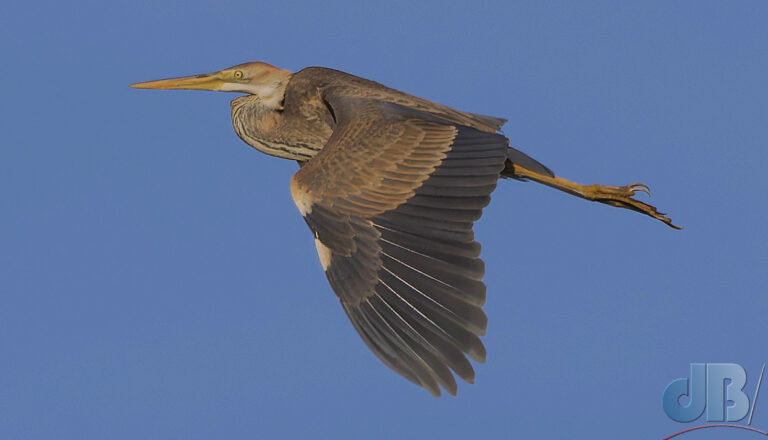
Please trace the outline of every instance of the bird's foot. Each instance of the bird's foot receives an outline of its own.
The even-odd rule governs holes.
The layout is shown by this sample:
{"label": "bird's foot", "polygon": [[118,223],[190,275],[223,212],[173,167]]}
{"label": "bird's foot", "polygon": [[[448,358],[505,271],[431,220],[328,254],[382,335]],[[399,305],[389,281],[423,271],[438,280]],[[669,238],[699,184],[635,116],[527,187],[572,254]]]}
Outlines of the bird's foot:
{"label": "bird's foot", "polygon": [[635,183],[630,185],[622,186],[599,185],[597,184],[584,186],[583,190],[585,198],[602,203],[631,210],[645,214],[663,222],[674,229],[683,229],[673,224],[670,218],[663,213],[659,211],[653,206],[632,198],[639,192],[643,192],[650,196],[650,190],[647,185],[640,183]]}

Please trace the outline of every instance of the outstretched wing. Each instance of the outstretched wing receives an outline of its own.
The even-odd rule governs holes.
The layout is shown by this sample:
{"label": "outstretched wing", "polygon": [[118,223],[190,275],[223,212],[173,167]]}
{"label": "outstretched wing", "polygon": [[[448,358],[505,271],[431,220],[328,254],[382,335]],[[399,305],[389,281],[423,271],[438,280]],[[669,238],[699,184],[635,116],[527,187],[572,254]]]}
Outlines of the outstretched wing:
{"label": "outstretched wing", "polygon": [[455,396],[457,385],[451,370],[467,382],[474,382],[474,371],[466,355],[478,362],[484,362],[486,351],[479,337],[485,333],[487,319],[481,308],[485,301],[484,262],[479,258],[480,244],[474,241],[473,224],[489,201],[505,162],[508,140],[502,136],[450,123],[396,104],[361,98],[331,95],[325,98],[338,124],[324,149],[298,171],[291,180],[292,196],[315,237],[318,253],[328,279],[350,320],[364,341],[380,360],[400,374],[437,396],[441,386]]}

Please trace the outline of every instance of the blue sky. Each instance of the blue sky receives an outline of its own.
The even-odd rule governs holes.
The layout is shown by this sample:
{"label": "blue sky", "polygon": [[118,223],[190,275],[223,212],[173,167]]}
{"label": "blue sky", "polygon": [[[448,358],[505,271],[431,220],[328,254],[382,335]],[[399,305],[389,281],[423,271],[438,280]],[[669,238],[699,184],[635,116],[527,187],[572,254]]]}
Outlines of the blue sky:
{"label": "blue sky", "polygon": [[[748,371],[747,393],[752,396],[761,364],[767,361],[768,245],[765,165],[768,158],[768,33],[764,32],[768,6],[764,1],[611,2],[464,2],[292,3],[231,0],[214,2],[147,2],[118,5],[101,2],[7,2],[0,7],[1,86],[0,122],[0,438],[17,439],[378,438],[551,438],[660,438],[692,425],[673,422],[663,412],[660,399],[666,383],[688,374],[690,362],[736,362]],[[686,228],[678,232],[646,217],[577,199],[533,183],[502,182],[476,228],[487,266],[488,362],[477,367],[477,384],[459,386],[459,397],[435,399],[381,365],[358,338],[325,280],[310,234],[289,196],[288,181],[297,164],[264,156],[242,143],[232,131],[228,103],[236,95],[208,92],[149,92],[127,88],[133,82],[209,71],[257,59],[291,70],[313,65],[333,67],[464,110],[509,118],[504,130],[511,142],[565,177],[588,183],[625,184],[640,181],[652,186],[652,202]],[[756,438],[752,432],[710,430],[679,438]],[[768,430],[768,392],[758,400],[752,426]]]}

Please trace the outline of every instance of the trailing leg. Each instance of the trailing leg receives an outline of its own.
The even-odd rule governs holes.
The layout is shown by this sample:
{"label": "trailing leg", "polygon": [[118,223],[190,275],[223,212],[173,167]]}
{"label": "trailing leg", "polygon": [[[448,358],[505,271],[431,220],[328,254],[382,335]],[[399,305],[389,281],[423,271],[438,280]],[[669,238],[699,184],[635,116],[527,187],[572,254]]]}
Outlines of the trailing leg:
{"label": "trailing leg", "polygon": [[502,172],[502,176],[520,179],[528,179],[568,193],[584,199],[631,210],[647,215],[663,222],[674,229],[683,229],[673,224],[670,218],[666,217],[664,213],[660,212],[653,206],[634,199],[633,196],[639,191],[650,195],[649,189],[647,185],[639,183],[624,186],[592,185],[583,185],[556,176],[535,171],[513,162],[507,161],[505,170]]}

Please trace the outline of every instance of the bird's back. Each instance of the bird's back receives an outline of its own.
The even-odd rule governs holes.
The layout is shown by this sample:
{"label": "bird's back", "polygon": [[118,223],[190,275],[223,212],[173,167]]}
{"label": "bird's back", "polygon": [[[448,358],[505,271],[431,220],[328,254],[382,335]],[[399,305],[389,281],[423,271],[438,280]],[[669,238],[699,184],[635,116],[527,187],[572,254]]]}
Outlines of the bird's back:
{"label": "bird's back", "polygon": [[[314,112],[321,113],[329,109],[324,103],[324,97],[332,94],[356,97],[391,103],[406,108],[425,113],[449,123],[462,125],[486,132],[494,133],[499,130],[506,121],[505,119],[459,111],[438,103],[387,87],[379,83],[336,70],[322,67],[308,67],[294,74],[290,81],[286,90],[285,103],[286,110],[292,107],[297,108],[310,106],[319,108]],[[303,114],[311,113],[304,109]]]}

